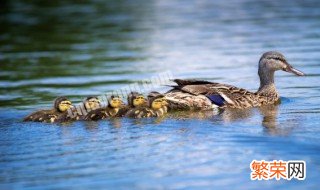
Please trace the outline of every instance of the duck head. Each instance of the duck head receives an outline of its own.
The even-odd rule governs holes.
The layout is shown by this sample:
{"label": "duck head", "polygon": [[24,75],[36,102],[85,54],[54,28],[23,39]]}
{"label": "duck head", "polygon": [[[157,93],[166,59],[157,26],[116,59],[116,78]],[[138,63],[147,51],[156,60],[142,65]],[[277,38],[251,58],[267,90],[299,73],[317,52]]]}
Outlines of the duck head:
{"label": "duck head", "polygon": [[100,101],[97,97],[93,96],[90,96],[86,98],[83,102],[84,105],[86,110],[94,110],[100,108]]}
{"label": "duck head", "polygon": [[123,102],[121,98],[119,96],[113,95],[108,99],[108,106],[112,108],[121,108],[119,107],[123,106]]}
{"label": "duck head", "polygon": [[54,103],[54,107],[57,111],[62,112],[64,112],[73,107],[72,102],[65,97],[59,97],[55,99]]}
{"label": "duck head", "polygon": [[132,107],[137,107],[145,105],[147,102],[143,95],[137,92],[131,92],[128,96],[128,104]]}
{"label": "duck head", "polygon": [[302,76],[306,75],[302,72],[296,69],[288,63],[286,59],[283,54],[280,53],[275,51],[270,51],[265,53],[264,53],[260,59],[259,64],[259,74],[265,72],[273,72],[278,70],[282,70],[286,72],[292,73],[298,76]]}
{"label": "duck head", "polygon": [[292,73],[298,76],[302,76],[306,75],[302,72],[296,69],[288,63],[285,57],[281,53],[274,51],[271,51],[264,53],[260,59],[259,64],[259,68],[258,72],[260,79],[260,86],[259,90],[266,86],[270,86],[270,85],[274,84],[274,72],[280,70],[287,72]]}

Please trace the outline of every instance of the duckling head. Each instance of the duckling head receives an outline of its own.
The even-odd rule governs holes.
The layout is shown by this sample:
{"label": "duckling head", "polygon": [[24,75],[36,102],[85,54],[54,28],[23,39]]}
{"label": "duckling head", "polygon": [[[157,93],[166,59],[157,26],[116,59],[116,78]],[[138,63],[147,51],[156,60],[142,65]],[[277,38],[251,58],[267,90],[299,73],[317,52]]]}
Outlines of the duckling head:
{"label": "duckling head", "polygon": [[54,107],[57,111],[62,112],[64,112],[73,107],[72,102],[65,97],[59,97],[55,99],[54,103]]}
{"label": "duckling head", "polygon": [[150,92],[148,95],[149,104],[151,108],[156,110],[161,108],[167,105],[166,99],[163,97],[165,96],[160,93],[156,92]]}
{"label": "duckling head", "polygon": [[264,53],[260,59],[259,64],[259,75],[261,75],[266,72],[273,72],[278,70],[282,70],[286,72],[292,73],[298,76],[302,76],[306,75],[302,72],[296,69],[288,63],[284,55],[279,52],[275,51],[270,51],[265,53]]}
{"label": "duckling head", "polygon": [[108,100],[109,106],[109,107],[114,108],[120,108],[123,104],[123,102],[119,96],[112,95]]}
{"label": "duckling head", "polygon": [[93,96],[88,96],[90,97],[85,98],[83,102],[84,105],[86,110],[94,110],[100,108],[100,101],[97,97]]}
{"label": "duckling head", "polygon": [[147,102],[143,95],[137,92],[130,92],[130,94],[128,94],[128,102],[129,106],[133,107],[137,107],[142,106],[147,104]]}
{"label": "duckling head", "polygon": [[147,101],[143,95],[140,95],[136,97],[133,99],[133,106],[136,107],[142,106],[146,104],[147,102]]}
{"label": "duckling head", "polygon": [[151,104],[151,108],[157,110],[163,107],[163,102],[162,98],[157,98],[153,100]]}

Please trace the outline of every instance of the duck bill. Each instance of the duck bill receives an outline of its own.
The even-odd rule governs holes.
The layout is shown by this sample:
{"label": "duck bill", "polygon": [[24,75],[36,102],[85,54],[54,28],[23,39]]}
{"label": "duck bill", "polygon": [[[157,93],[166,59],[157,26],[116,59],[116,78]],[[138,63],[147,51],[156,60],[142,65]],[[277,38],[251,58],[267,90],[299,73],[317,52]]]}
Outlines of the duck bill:
{"label": "duck bill", "polygon": [[305,76],[305,74],[297,69],[296,69],[292,67],[288,67],[288,68],[284,70],[287,72],[292,73],[298,76]]}
{"label": "duck bill", "polygon": [[285,62],[287,66],[284,70],[284,71],[295,74],[295,75],[300,76],[305,76],[305,74],[301,71],[300,71],[297,69],[296,69],[286,62]]}

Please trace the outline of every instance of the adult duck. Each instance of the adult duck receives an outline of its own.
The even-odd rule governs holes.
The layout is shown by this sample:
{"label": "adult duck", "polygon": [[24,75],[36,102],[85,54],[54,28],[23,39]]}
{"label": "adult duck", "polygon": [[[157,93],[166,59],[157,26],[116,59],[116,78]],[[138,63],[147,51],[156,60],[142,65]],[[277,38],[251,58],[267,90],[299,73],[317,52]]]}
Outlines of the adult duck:
{"label": "adult duck", "polygon": [[169,109],[188,110],[207,110],[216,107],[224,108],[228,107],[241,109],[253,107],[258,107],[264,105],[279,103],[280,98],[274,82],[274,72],[280,70],[287,72],[292,73],[298,76],[304,76],[304,73],[294,68],[287,62],[285,57],[280,53],[275,51],[271,51],[263,54],[260,59],[258,72],[260,79],[260,86],[257,92],[251,92],[245,89],[236,87],[231,85],[216,83],[207,81],[191,80],[185,80],[177,79],[173,80],[177,85],[172,87],[174,88],[166,93],[165,96],[169,104]]}

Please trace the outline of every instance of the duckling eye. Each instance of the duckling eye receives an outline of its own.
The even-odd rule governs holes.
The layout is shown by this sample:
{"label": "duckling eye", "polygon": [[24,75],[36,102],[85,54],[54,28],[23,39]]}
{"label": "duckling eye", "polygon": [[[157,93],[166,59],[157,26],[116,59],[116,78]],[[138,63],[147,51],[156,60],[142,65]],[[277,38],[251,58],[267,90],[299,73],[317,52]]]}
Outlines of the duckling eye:
{"label": "duckling eye", "polygon": [[65,104],[69,105],[73,104],[69,101],[64,101],[66,102],[61,102],[61,104]]}

